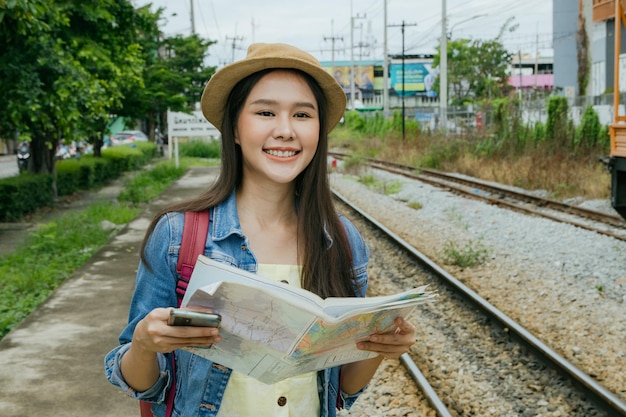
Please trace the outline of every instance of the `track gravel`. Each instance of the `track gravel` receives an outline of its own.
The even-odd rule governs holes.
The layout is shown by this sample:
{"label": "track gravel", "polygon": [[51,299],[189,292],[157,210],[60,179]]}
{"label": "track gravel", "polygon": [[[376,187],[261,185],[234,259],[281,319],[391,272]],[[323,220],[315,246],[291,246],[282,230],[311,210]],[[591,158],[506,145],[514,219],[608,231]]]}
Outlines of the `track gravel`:
{"label": "track gravel", "polygon": [[[368,187],[358,182],[356,178],[337,171],[330,176],[333,188],[376,217],[404,239],[437,262],[443,263],[446,258],[446,249],[453,243],[456,248],[483,251],[487,254],[484,264],[469,268],[446,265],[447,270],[512,318],[521,324],[560,354],[593,377],[622,400],[626,402],[626,323],[623,319],[626,308],[626,243],[574,227],[541,218],[527,216],[456,195],[419,182],[373,169],[378,186]],[[342,415],[397,416],[435,415],[426,407],[422,408],[419,396],[412,400],[410,407],[391,407],[394,398],[410,396],[406,390],[412,383],[396,362],[389,361],[381,368],[367,393],[361,397],[351,412]],[[564,398],[562,402],[534,404],[543,410],[539,415],[556,417],[570,415],[572,411],[563,406],[567,402]],[[607,210],[607,201],[582,201],[581,205],[598,210]],[[523,411],[493,409],[491,415],[523,416]],[[402,184],[398,193],[387,195],[383,191],[397,188],[393,185]],[[461,390],[466,376],[458,378],[457,390]],[[470,410],[459,410],[459,415],[473,415]],[[530,389],[545,389],[531,384]],[[411,208],[410,204],[421,208]]]}

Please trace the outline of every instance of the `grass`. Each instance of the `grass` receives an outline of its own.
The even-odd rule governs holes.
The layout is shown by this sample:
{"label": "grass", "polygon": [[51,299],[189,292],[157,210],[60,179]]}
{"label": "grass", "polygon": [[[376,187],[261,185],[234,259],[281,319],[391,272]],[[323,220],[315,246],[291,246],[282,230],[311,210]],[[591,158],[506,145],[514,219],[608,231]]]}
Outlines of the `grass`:
{"label": "grass", "polygon": [[44,302],[55,289],[98,250],[116,233],[118,229],[108,229],[101,226],[102,222],[107,221],[119,226],[124,225],[136,217],[140,210],[139,205],[151,201],[187,170],[188,166],[208,163],[182,157],[178,169],[169,161],[159,163],[149,170],[140,172],[127,182],[116,203],[96,203],[80,212],[62,215],[55,221],[39,225],[38,229],[29,235],[26,242],[12,253],[0,258],[0,339],[4,336],[43,302]]}
{"label": "grass", "polygon": [[177,169],[172,161],[166,161],[158,164],[150,170],[141,172],[127,181],[125,187],[119,195],[118,200],[122,202],[128,202],[135,206],[151,201],[161,194],[169,185],[173,181],[180,177],[188,168],[187,164],[180,162]]}
{"label": "grass", "polygon": [[599,145],[585,151],[574,152],[570,149],[562,149],[552,142],[529,142],[524,144],[504,142],[495,147],[489,140],[475,137],[459,137],[420,133],[409,134],[403,142],[393,131],[386,137],[369,137],[360,132],[352,132],[345,126],[339,126],[332,131],[330,137],[330,148],[350,154],[349,166],[353,174],[359,176],[363,159],[369,157],[392,161],[420,168],[428,168],[457,173],[530,190],[545,190],[552,199],[564,199],[578,197],[589,199],[608,199],[610,194],[610,176],[604,166],[598,161],[598,157],[608,154],[608,150]]}
{"label": "grass", "polygon": [[480,242],[470,240],[470,241],[462,245],[452,241],[446,242],[444,245],[442,257],[445,264],[458,266],[464,268],[473,267],[484,263],[489,253],[488,249]]}
{"label": "grass", "polygon": [[399,181],[383,181],[379,180],[372,174],[364,174],[358,178],[358,181],[366,186],[386,195],[397,194],[402,188],[402,183]]}
{"label": "grass", "polygon": [[69,276],[111,238],[115,231],[101,227],[101,222],[108,221],[120,226],[133,219],[140,210],[123,204],[101,203],[93,205],[81,212],[66,215],[53,222],[40,225],[37,230],[30,234],[25,244],[7,256],[0,258],[0,300],[0,338],[5,335],[39,305]]}

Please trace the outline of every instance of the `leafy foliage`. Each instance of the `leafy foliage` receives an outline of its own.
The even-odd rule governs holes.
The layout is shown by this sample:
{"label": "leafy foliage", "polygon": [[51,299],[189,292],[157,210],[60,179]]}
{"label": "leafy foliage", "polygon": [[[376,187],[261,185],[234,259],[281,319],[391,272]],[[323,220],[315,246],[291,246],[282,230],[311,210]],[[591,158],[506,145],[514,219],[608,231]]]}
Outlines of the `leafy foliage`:
{"label": "leafy foliage", "polygon": [[[461,39],[448,42],[447,59],[448,94],[452,105],[461,105],[479,101],[485,99],[503,97],[507,96],[510,89],[507,70],[512,57],[511,53],[507,51],[500,40],[498,38],[489,40],[479,40]],[[433,67],[440,67],[441,53],[439,48],[433,60]],[[438,75],[434,88],[438,93],[440,90],[440,76]]]}
{"label": "leafy foliage", "polygon": [[568,143],[572,142],[574,136],[573,125],[568,115],[569,108],[566,97],[562,96],[553,96],[548,99],[548,118],[546,126],[546,136],[555,144],[567,147]]}
{"label": "leafy foliage", "polygon": [[0,102],[0,136],[30,141],[32,159],[28,169],[35,173],[55,173],[54,151],[61,140],[85,140],[95,145],[95,155],[100,157],[100,150],[111,115],[125,116],[133,120],[148,120],[151,133],[167,108],[186,112],[199,99],[203,84],[212,75],[214,68],[205,66],[204,62],[210,42],[196,36],[167,38],[161,34],[158,25],[163,9],[150,12],[150,5],[135,9],[130,0],[13,0],[0,2],[0,76],[3,81],[3,98]]}

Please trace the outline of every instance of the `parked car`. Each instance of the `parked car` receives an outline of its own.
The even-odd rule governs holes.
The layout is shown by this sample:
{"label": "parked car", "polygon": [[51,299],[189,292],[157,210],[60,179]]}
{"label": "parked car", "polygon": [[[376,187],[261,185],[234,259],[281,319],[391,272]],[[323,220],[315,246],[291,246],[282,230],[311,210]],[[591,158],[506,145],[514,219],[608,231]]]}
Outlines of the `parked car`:
{"label": "parked car", "polygon": [[129,130],[127,131],[121,131],[113,135],[111,139],[114,145],[127,144],[137,142],[148,142],[148,136],[141,131],[137,130]]}

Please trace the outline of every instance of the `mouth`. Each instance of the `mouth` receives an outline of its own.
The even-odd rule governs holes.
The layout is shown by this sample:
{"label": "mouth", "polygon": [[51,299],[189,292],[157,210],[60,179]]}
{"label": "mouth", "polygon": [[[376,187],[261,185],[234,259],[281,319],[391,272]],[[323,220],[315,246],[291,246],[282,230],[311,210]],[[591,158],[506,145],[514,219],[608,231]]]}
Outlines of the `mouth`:
{"label": "mouth", "polygon": [[292,157],[298,154],[299,152],[300,151],[289,150],[291,151],[273,150],[264,150],[264,152],[272,156],[276,157],[285,158]]}

